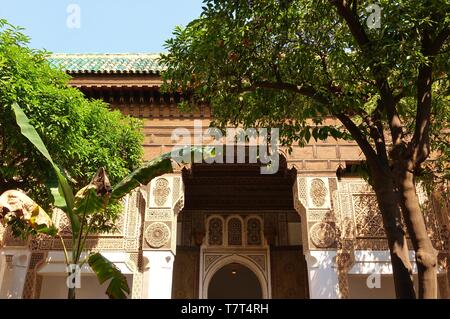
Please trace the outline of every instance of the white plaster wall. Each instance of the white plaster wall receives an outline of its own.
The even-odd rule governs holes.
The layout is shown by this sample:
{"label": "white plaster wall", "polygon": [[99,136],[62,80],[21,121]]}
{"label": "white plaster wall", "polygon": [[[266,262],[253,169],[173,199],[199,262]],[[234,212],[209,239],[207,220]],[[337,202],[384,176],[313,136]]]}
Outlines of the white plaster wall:
{"label": "white plaster wall", "polygon": [[[66,276],[63,275],[57,276],[48,275],[43,277],[40,295],[40,299],[67,299],[68,289],[66,285]],[[105,282],[104,284],[100,285],[96,276],[94,275],[83,275],[81,278],[81,288],[76,289],[76,299],[108,299],[108,297],[105,293],[109,282]],[[132,288],[132,275],[126,275],[127,281],[131,291]]]}
{"label": "white plaster wall", "polygon": [[[68,290],[66,282],[67,278],[66,265],[63,252],[59,251],[50,251],[44,264],[37,271],[38,275],[43,276],[40,294],[40,299],[66,299]],[[107,299],[108,297],[105,292],[110,281],[100,285],[96,276],[86,262],[82,267],[81,280],[81,288],[76,290],[76,299]],[[115,264],[125,276],[131,291],[133,280],[132,270],[125,264],[129,259],[129,254],[122,252],[101,252],[103,256]],[[83,252],[82,259],[87,255]]]}
{"label": "white plaster wall", "polygon": [[175,255],[170,251],[157,251],[153,250],[151,251],[144,251],[143,253],[145,265],[145,270],[143,284],[143,298],[154,299],[171,299],[172,295],[172,286],[173,266]]}
{"label": "white plaster wall", "polygon": [[336,253],[335,251],[308,251],[305,255],[308,271],[308,280],[310,296],[311,299],[334,299],[338,298],[338,278],[336,269],[333,264]]}
{"label": "white plaster wall", "polygon": [[[22,299],[23,290],[30,258],[30,251],[27,249],[4,249],[0,251],[0,276],[2,276],[0,283],[0,299]],[[6,262],[6,255],[12,256],[12,260],[8,265]]]}
{"label": "white plaster wall", "polygon": [[[349,291],[349,298],[354,299],[366,299],[395,298],[395,293],[389,251],[380,251],[360,250],[355,252],[355,261],[348,273]],[[339,297],[339,292],[337,268],[335,261],[336,251],[309,251],[305,254],[308,270],[308,279],[310,295],[310,299],[333,299]],[[417,269],[414,258],[414,253],[412,250],[409,257],[413,267],[415,287],[416,291],[418,290],[417,281]],[[368,280],[374,283],[374,274],[379,275],[379,284],[371,289],[367,283]]]}

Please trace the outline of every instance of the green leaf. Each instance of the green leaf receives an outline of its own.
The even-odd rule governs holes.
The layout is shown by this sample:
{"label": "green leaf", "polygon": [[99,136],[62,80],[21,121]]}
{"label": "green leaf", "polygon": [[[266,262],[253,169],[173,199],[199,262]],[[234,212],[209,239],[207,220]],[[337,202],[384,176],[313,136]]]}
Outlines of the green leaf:
{"label": "green leaf", "polygon": [[36,148],[51,164],[55,172],[58,183],[58,193],[55,187],[51,189],[52,194],[55,198],[55,204],[66,212],[71,222],[73,233],[77,235],[79,228],[79,222],[77,217],[73,213],[73,207],[74,199],[73,192],[69,184],[57,165],[53,161],[48,151],[41,138],[35,129],[30,123],[28,118],[21,108],[17,103],[13,103],[12,108],[16,118],[16,123],[20,128],[22,135],[28,139]]}
{"label": "green leaf", "polygon": [[52,174],[52,176],[46,183],[46,185],[50,191],[52,196],[54,200],[54,205],[64,210],[67,207],[65,197],[60,195],[59,188],[59,182],[55,171],[55,174]]}
{"label": "green leaf", "polygon": [[95,253],[90,255],[88,259],[88,263],[92,269],[95,273],[98,279],[100,284],[102,284],[108,280],[111,279],[106,292],[110,299],[126,299],[130,291],[126,278],[115,265],[99,253]]}
{"label": "green leaf", "polygon": [[111,200],[118,200],[138,186],[147,184],[154,178],[161,175],[172,172],[172,160],[183,162],[184,158],[189,157],[191,161],[197,157],[201,157],[206,158],[215,156],[215,148],[210,146],[204,147],[195,147],[181,148],[177,158],[172,158],[172,152],[166,153],[146,163],[130,174],[126,177],[113,188],[111,195]]}
{"label": "green leaf", "polygon": [[54,226],[48,227],[42,225],[38,225],[36,228],[36,232],[44,234],[54,237],[57,235],[58,231],[59,230],[55,227]]}
{"label": "green leaf", "polygon": [[78,191],[75,197],[74,212],[79,215],[83,214],[84,215],[88,215],[101,210],[105,206],[106,202],[105,198],[97,196],[97,186],[90,184]]}
{"label": "green leaf", "polygon": [[311,133],[309,128],[308,126],[305,130],[305,139],[308,144],[309,142],[311,137]]}
{"label": "green leaf", "polygon": [[133,172],[127,176],[114,187],[111,195],[111,199],[119,199],[137,187],[141,185],[147,184],[154,178],[161,175],[172,172],[172,164],[170,159],[167,154],[166,154],[146,163]]}

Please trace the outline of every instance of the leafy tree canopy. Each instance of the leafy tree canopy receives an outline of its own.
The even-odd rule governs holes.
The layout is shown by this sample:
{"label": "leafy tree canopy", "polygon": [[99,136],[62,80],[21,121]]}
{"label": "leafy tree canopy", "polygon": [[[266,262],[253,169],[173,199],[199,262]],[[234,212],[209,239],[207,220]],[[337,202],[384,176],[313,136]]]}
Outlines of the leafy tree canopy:
{"label": "leafy tree canopy", "polygon": [[46,59],[49,53],[28,48],[28,38],[22,34],[20,28],[12,26],[4,20],[0,20],[0,193],[8,189],[19,188],[26,191],[44,207],[54,202],[45,184],[56,179],[48,161],[20,134],[19,128],[16,124],[12,107],[14,103],[20,105],[43,140],[54,160],[71,180],[75,189],[79,189],[90,181],[99,167],[104,167],[113,183],[118,182],[140,164],[143,152],[141,144],[143,139],[140,129],[142,124],[139,120],[123,116],[120,112],[109,110],[107,104],[97,100],[86,100],[80,91],[68,86],[70,77],[61,71],[51,68]]}
{"label": "leafy tree canopy", "polygon": [[[168,53],[161,58],[167,66],[165,77],[167,81],[166,89],[189,92],[192,102],[207,101],[213,104],[217,125],[233,124],[280,127],[283,140],[288,145],[295,141],[306,142],[311,138],[324,139],[328,136],[350,138],[342,128],[318,126],[328,115],[351,119],[366,140],[371,138],[374,146],[374,124],[379,118],[388,130],[394,113],[399,115],[401,124],[407,128],[403,137],[410,140],[414,132],[417,107],[417,79],[420,66],[433,62],[434,88],[432,120],[445,125],[443,112],[449,108],[449,46],[446,42],[450,20],[450,3],[446,0],[431,0],[379,1],[381,19],[379,28],[369,28],[371,11],[366,9],[373,1],[281,0],[238,1],[216,0],[205,0],[201,17],[193,21],[185,28],[175,28],[174,38],[167,41]],[[380,97],[392,99],[393,108],[387,108]]]}
{"label": "leafy tree canopy", "polygon": [[[416,254],[420,298],[437,298],[436,254],[428,235],[415,188],[415,180],[433,148],[441,154],[448,154],[448,137],[441,142],[434,137],[448,133],[450,48],[450,2],[446,0],[381,0],[375,4],[365,0],[205,0],[202,15],[184,28],[177,28],[174,33],[175,37],[167,41],[168,53],[161,58],[168,68],[165,74],[167,90],[182,92],[188,96],[186,106],[207,102],[213,105],[216,125],[231,125],[279,127],[282,142],[287,145],[297,142],[304,144],[312,137],[323,140],[329,137],[355,139],[365,156],[370,180],[376,194],[390,249],[397,298],[416,298],[410,275],[412,269],[400,214],[405,222]],[[331,116],[342,122],[342,127],[337,127],[324,120]]]}

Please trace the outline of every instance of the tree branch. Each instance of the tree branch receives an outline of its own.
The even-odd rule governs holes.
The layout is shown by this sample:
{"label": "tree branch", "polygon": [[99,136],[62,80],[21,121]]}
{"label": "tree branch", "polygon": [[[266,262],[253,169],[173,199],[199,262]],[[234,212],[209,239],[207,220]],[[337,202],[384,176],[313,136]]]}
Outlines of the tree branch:
{"label": "tree branch", "polygon": [[[429,57],[429,61],[419,67],[419,70],[416,83],[417,87],[417,102],[415,127],[411,145],[413,148],[413,162],[415,166],[424,161],[429,154],[430,150],[429,141],[429,130],[430,124],[432,85],[432,65],[433,57]],[[424,54],[430,52],[431,40],[429,32],[424,31],[422,35],[422,47],[421,49]]]}
{"label": "tree branch", "polygon": [[401,87],[399,92],[397,94],[393,95],[393,100],[395,104],[396,106],[402,98],[406,96],[406,91],[404,87]]}
{"label": "tree branch", "polygon": [[423,30],[421,44],[421,50],[424,56],[428,57],[428,61],[420,66],[417,78],[417,106],[415,128],[411,144],[413,148],[413,160],[414,166],[416,166],[423,162],[428,156],[430,152],[429,138],[431,109],[432,105],[433,64],[435,55],[438,54],[443,45],[450,35],[450,25],[446,25],[437,35],[433,41],[430,29]]}
{"label": "tree branch", "polygon": [[430,46],[428,50],[430,51],[425,53],[430,56],[433,56],[439,53],[440,49],[441,49],[445,42],[450,36],[450,25],[446,25],[438,34],[434,40],[430,45]]}
{"label": "tree branch", "polygon": [[334,114],[342,123],[351,134],[360,147],[371,166],[379,167],[377,159],[377,155],[376,153],[370,144],[353,121],[346,115],[342,113]]}
{"label": "tree branch", "polygon": [[283,82],[258,81],[255,81],[249,86],[238,89],[239,92],[254,91],[259,88],[262,88],[278,90],[284,90],[289,91],[312,98],[317,102],[325,105],[329,104],[329,99],[319,93],[314,87],[305,84],[301,85],[297,85],[289,83]]}
{"label": "tree branch", "polygon": [[364,29],[359,20],[351,9],[347,5],[346,0],[329,0],[331,4],[333,4],[337,9],[338,13],[346,22],[354,38],[361,49],[364,53],[370,45],[370,41],[367,35],[364,30]]}
{"label": "tree branch", "polygon": [[385,140],[383,128],[380,117],[379,113],[376,109],[372,115],[367,114],[363,110],[363,118],[369,128],[370,132],[370,136],[371,136],[375,144],[376,152],[378,156],[383,162],[387,167],[388,163],[388,160]]}
{"label": "tree branch", "polygon": [[386,79],[378,78],[380,79],[376,79],[377,85],[379,87],[380,93],[382,100],[380,111],[384,108],[386,112],[391,133],[393,145],[397,145],[401,144],[403,135],[403,128],[401,120],[396,108],[396,104],[400,99],[398,96],[398,101],[393,95],[388,83]]}
{"label": "tree branch", "polygon": [[[376,84],[383,101],[383,107],[385,107],[388,116],[388,120],[394,146],[400,144],[403,133],[401,122],[395,107],[395,101],[393,97],[392,91],[389,86],[388,81],[385,75],[384,76],[381,69],[375,62],[371,62],[371,68]],[[329,2],[337,8],[337,12],[345,21],[353,37],[364,55],[368,55],[370,51],[371,42],[357,16],[351,9],[345,0],[329,0]]]}

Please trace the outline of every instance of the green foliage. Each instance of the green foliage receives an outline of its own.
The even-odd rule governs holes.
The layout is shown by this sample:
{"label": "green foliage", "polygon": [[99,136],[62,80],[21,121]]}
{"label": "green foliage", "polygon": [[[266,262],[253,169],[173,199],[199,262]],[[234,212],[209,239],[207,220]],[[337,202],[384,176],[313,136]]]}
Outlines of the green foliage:
{"label": "green foliage", "polygon": [[[172,172],[172,162],[171,153],[165,154],[143,165],[121,180],[116,186],[112,187],[104,168],[100,168],[89,184],[77,192],[75,196],[65,176],[61,174],[60,169],[54,162],[38,133],[31,124],[19,105],[15,103],[13,109],[16,116],[16,122],[23,136],[36,147],[37,151],[49,161],[58,177],[58,185],[56,198],[61,197],[61,201],[72,204],[60,206],[71,222],[72,238],[71,257],[64,246],[64,250],[67,264],[78,264],[88,236],[93,233],[111,230],[114,226],[109,223],[118,215],[110,212],[119,212],[121,208],[119,200],[129,192],[143,184],[147,184],[157,176]],[[88,261],[101,283],[111,278],[111,280],[106,292],[110,298],[126,298],[125,293],[129,293],[129,288],[125,278],[115,266],[98,253],[89,256]],[[38,205],[21,192],[13,191],[36,207],[27,220],[16,218],[9,219],[9,223],[15,236],[35,235],[39,233],[44,233],[52,236],[56,235],[54,227],[36,227],[36,218],[39,213],[44,213]],[[193,159],[197,154],[206,157],[215,155],[213,147],[192,147],[183,149],[178,152],[179,157]],[[0,213],[8,206],[6,192],[0,198]],[[46,214],[40,218],[51,226],[51,219]]]}
{"label": "green foliage", "polygon": [[[21,134],[30,141],[37,149],[50,163],[53,167],[53,169],[57,178],[57,182],[56,187],[51,187],[51,192],[54,198],[54,205],[66,211],[72,211],[73,209],[74,200],[72,190],[69,185],[66,178],[62,174],[58,166],[53,161],[47,149],[39,135],[35,129],[30,123],[28,118],[18,104],[14,102],[12,109],[15,115],[17,124],[20,128]],[[73,215],[69,215],[71,222],[77,233],[79,226],[79,220]]]}
{"label": "green foliage", "polygon": [[[101,101],[86,101],[80,92],[67,86],[67,77],[61,72],[52,70],[46,62],[44,53],[32,51],[25,46],[27,39],[15,28],[0,19],[0,28],[4,28],[0,34],[0,82],[0,110],[2,117],[0,123],[1,139],[0,152],[2,156],[0,164],[0,191],[18,186],[35,194],[33,187],[46,191],[45,184],[51,185],[51,196],[40,200],[48,204],[52,203],[66,213],[71,223],[72,237],[71,257],[63,246],[67,264],[83,264],[80,258],[89,234],[113,230],[115,220],[121,210],[120,199],[136,187],[148,183],[155,177],[172,171],[171,153],[166,154],[130,172],[140,161],[142,136],[139,132],[140,122],[123,116],[118,112],[110,112]],[[111,280],[106,292],[110,298],[125,298],[130,292],[126,279],[115,266],[97,252],[89,256],[88,261],[101,283]],[[44,227],[36,222],[36,217],[31,212],[31,218],[7,218],[15,237],[42,234],[57,236],[54,228]],[[87,186],[80,189],[74,197],[72,185],[77,187],[93,174],[93,167],[101,167]],[[113,188],[105,171],[109,169],[112,182],[121,181]],[[36,207],[41,208],[24,194],[17,191]],[[186,150],[193,153],[203,152],[203,148]],[[23,176],[25,168],[30,175]],[[49,217],[45,214],[47,223],[51,222]]]}
{"label": "green foliage", "polygon": [[53,161],[65,169],[59,171],[68,178],[72,187],[77,190],[88,183],[99,167],[105,167],[109,173],[112,183],[118,181],[141,164],[143,136],[140,131],[142,124],[140,120],[123,116],[119,111],[111,111],[106,104],[100,101],[88,101],[80,91],[68,86],[69,77],[63,72],[51,68],[46,59],[49,53],[28,48],[28,38],[21,33],[21,29],[10,25],[4,20],[0,20],[0,193],[10,188],[21,188],[38,201],[40,205],[47,208],[54,200],[57,206],[63,205],[56,192],[49,191],[58,184],[56,176],[49,163],[30,143],[19,131],[19,127],[15,123],[15,117],[12,107],[16,102],[29,118],[31,124],[42,138]]}
{"label": "green foliage", "polygon": [[[25,138],[34,145],[39,153],[51,163],[54,171],[58,178],[58,193],[54,198],[60,198],[61,202],[70,204],[60,206],[71,221],[72,239],[72,256],[69,257],[65,248],[65,255],[67,264],[79,264],[81,256],[87,237],[95,231],[110,229],[107,223],[113,218],[108,212],[108,205],[112,204],[109,212],[113,211],[118,212],[120,206],[117,201],[133,189],[140,185],[140,182],[149,182],[155,177],[172,171],[171,161],[168,154],[154,160],[124,178],[115,189],[114,198],[110,202],[112,189],[108,176],[103,168],[99,169],[89,184],[81,189],[75,196],[66,178],[54,162],[42,140],[19,105],[15,103],[12,108],[16,116],[16,124],[20,127],[20,131]],[[108,279],[112,279],[106,293],[112,298],[126,298],[125,292],[129,293],[129,289],[124,276],[120,272],[114,265],[98,253],[90,256],[88,261],[98,276],[101,283]],[[34,228],[33,213],[30,219],[26,220],[19,218],[11,218],[8,224],[12,229],[14,236],[20,236],[35,235],[39,232],[55,236],[55,231],[45,227]],[[33,202],[36,208],[41,208]],[[4,205],[0,202],[3,211]],[[28,199],[27,195],[21,195]]]}
{"label": "green foliage", "polygon": [[127,282],[126,278],[114,264],[104,257],[99,253],[95,253],[90,255],[88,259],[88,263],[97,276],[100,284],[102,284],[108,280],[110,280],[109,284],[107,288],[106,293],[111,299],[126,299],[126,294],[130,294],[130,289]]}
{"label": "green foliage", "polygon": [[[282,5],[276,0],[253,1],[252,7],[247,1],[205,0],[202,15],[183,28],[175,28],[172,38],[166,42],[167,54],[162,55],[161,62],[166,65],[164,90],[183,92],[191,105],[207,101],[213,105],[216,126],[241,125],[245,127],[280,127],[281,142],[287,146],[297,141],[302,146],[312,138],[323,140],[329,137],[349,139],[356,136],[345,128],[326,124],[325,119],[342,114],[351,119],[359,132],[370,144],[378,156],[383,157],[382,150],[376,150],[373,121],[380,121],[382,134],[389,134],[389,113],[385,107],[387,94],[381,89],[386,83],[396,104],[394,108],[405,128],[405,140],[411,139],[416,122],[419,68],[432,62],[434,78],[441,87],[448,87],[450,55],[448,40],[431,58],[423,48],[424,34],[429,34],[432,40],[448,31],[450,20],[450,3],[446,0],[413,0],[396,1],[382,0],[377,3],[382,7],[381,28],[369,29],[365,21],[371,14],[364,9],[373,1],[291,0]],[[347,6],[345,10],[355,21],[355,29],[362,30],[369,40],[366,44],[358,40],[337,8],[340,4]],[[449,108],[448,90],[438,90],[434,85],[433,108]],[[431,126],[437,127],[443,123],[448,126],[448,119],[434,111]]]}
{"label": "green foliage", "polygon": [[39,225],[36,227],[32,227],[29,222],[21,218],[14,217],[7,222],[7,226],[11,227],[12,235],[15,237],[21,238],[22,240],[26,240],[31,236],[36,236],[39,234],[45,234],[51,236],[56,236],[58,230],[54,227],[47,227],[44,225]]}
{"label": "green foliage", "polygon": [[[11,188],[19,188],[27,192],[45,207],[55,206],[64,210],[71,222],[72,234],[71,257],[65,250],[67,263],[79,263],[86,239],[89,234],[114,230],[114,223],[122,206],[116,201],[108,205],[110,192],[97,192],[99,184],[91,184],[80,190],[75,197],[72,188],[78,189],[87,183],[99,167],[105,167],[110,173],[110,177],[113,182],[121,180],[141,163],[143,135],[139,132],[142,124],[139,120],[124,116],[118,111],[112,112],[104,102],[86,100],[81,92],[68,86],[69,77],[65,73],[51,68],[46,61],[47,53],[27,48],[28,38],[20,33],[20,29],[9,25],[4,19],[0,22],[0,194]],[[10,213],[7,222],[15,236],[27,237],[41,233],[56,237],[56,230],[35,223],[33,215],[29,220]],[[115,289],[119,276],[113,272],[115,279],[107,292],[112,297],[118,298],[124,297],[123,292]],[[109,263],[104,262],[102,268],[105,272]]]}
{"label": "green foliage", "polygon": [[162,156],[155,159],[144,164],[121,181],[113,188],[111,196],[113,200],[122,198],[123,196],[139,186],[148,184],[154,177],[167,173],[172,172],[172,165],[171,160],[168,156]]}

